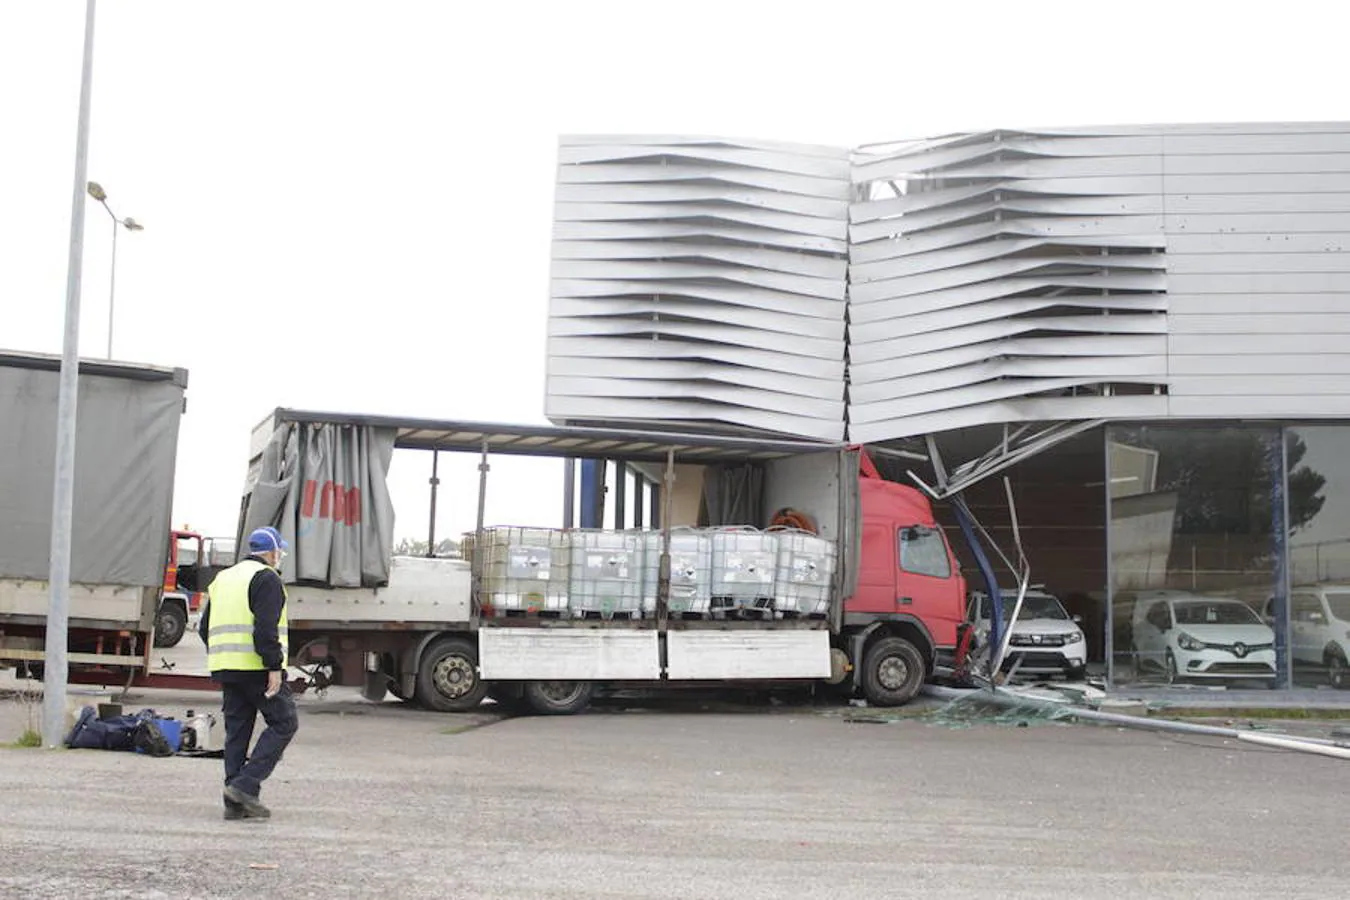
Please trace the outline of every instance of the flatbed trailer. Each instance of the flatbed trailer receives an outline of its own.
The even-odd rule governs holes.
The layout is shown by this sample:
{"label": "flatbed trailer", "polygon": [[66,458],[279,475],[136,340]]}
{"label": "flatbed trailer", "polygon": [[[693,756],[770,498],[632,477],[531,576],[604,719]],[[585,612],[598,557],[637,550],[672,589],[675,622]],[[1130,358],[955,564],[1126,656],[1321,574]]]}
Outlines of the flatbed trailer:
{"label": "flatbed trailer", "polygon": [[[956,655],[963,626],[965,583],[926,498],[913,488],[882,480],[861,447],[724,435],[586,428],[521,426],[277,409],[255,429],[238,537],[263,524],[278,526],[294,547],[282,570],[288,584],[291,660],[315,686],[354,685],[373,701],[388,694],[445,712],[474,708],[486,695],[542,713],[569,713],[584,708],[596,687],[688,687],[718,684],[821,684],[883,704],[906,702],[935,671],[939,654]],[[660,535],[659,582],[651,609],[631,618],[601,618],[495,608],[485,594],[486,541],[494,535],[484,518],[491,460],[501,454],[607,461],[647,473],[659,497],[660,520],[644,530]],[[693,616],[671,610],[671,540],[678,526],[687,526],[692,499],[742,477],[761,484],[745,522],[728,513],[702,525],[764,527],[777,509],[806,510],[835,550],[826,608],[819,615]],[[301,577],[316,522],[368,550],[380,527],[383,472],[371,460],[386,459],[394,448],[429,450],[434,461],[441,452],[473,453],[480,461],[474,552],[469,560],[386,557],[384,567],[364,557],[360,584],[335,585]],[[316,472],[304,469],[326,446],[369,449],[324,460]],[[364,473],[349,483],[334,479],[332,472]]]}

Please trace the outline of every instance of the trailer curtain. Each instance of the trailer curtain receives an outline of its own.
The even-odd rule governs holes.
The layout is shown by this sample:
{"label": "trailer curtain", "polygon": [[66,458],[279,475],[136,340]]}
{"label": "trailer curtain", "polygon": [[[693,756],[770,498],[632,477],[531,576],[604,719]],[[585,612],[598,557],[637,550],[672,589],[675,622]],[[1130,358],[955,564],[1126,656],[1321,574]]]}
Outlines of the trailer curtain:
{"label": "trailer curtain", "polygon": [[[74,504],[70,578],[76,584],[154,587],[163,582],[170,518],[178,433],[183,407],[183,383],[85,374],[78,381]],[[59,379],[58,371],[0,365],[0,577],[47,580],[50,563]]]}
{"label": "trailer curtain", "polygon": [[764,472],[761,467],[753,465],[728,466],[712,465],[705,470],[703,489],[701,524],[708,526],[741,525],[763,526],[762,515],[764,488]]}
{"label": "trailer curtain", "polygon": [[389,582],[395,514],[386,483],[395,441],[395,430],[367,426],[281,423],[262,453],[246,503],[241,541],[254,529],[266,525],[277,527],[292,548],[280,571],[285,582],[316,584],[329,587],[383,587]]}

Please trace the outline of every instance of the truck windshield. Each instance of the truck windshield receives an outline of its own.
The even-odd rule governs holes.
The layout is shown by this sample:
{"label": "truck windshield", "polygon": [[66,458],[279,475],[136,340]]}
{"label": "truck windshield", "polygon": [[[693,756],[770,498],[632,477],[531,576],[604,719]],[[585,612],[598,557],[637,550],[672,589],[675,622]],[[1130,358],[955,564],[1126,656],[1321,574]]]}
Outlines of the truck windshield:
{"label": "truck windshield", "polygon": [[1252,609],[1244,604],[1235,602],[1219,602],[1189,601],[1174,604],[1177,625],[1197,625],[1214,624],[1237,625],[1261,624],[1261,620]]}
{"label": "truck windshield", "polygon": [[1342,622],[1350,622],[1350,592],[1328,592],[1325,596],[1331,615]]}

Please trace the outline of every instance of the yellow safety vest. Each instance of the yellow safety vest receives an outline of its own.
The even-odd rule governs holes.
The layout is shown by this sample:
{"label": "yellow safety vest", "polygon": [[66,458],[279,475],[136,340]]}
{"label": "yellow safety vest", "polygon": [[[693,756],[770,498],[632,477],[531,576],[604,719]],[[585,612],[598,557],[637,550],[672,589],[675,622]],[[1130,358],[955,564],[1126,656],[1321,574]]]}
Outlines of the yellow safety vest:
{"label": "yellow safety vest", "polygon": [[[254,646],[253,636],[255,619],[249,605],[249,587],[254,575],[268,567],[257,560],[247,559],[218,573],[208,588],[209,602],[208,657],[210,671],[231,670],[260,671],[265,669],[264,663]],[[278,634],[283,656],[283,665],[288,658],[288,623],[285,588],[283,584],[283,604],[278,625]]]}

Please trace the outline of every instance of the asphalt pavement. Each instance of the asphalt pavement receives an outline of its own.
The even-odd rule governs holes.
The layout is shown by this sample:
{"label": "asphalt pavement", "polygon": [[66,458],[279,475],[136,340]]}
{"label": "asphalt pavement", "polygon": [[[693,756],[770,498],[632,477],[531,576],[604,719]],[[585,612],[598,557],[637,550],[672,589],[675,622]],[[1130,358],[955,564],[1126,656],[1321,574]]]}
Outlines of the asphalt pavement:
{"label": "asphalt pavement", "polygon": [[[371,704],[337,689],[324,698],[302,697],[300,733],[263,795],[275,812],[270,822],[221,820],[219,760],[90,751],[0,750],[0,897],[288,897],[681,898],[946,897],[1342,897],[1350,870],[1344,838],[1350,763],[1223,741],[1069,724],[948,726],[923,717],[883,721],[837,709],[765,705],[728,712],[695,702],[603,709],[576,717],[503,719],[490,712],[440,716],[393,703]],[[211,706],[202,696],[146,692],[125,702],[175,714]],[[0,703],[0,741],[21,731],[26,705],[11,695]]]}

